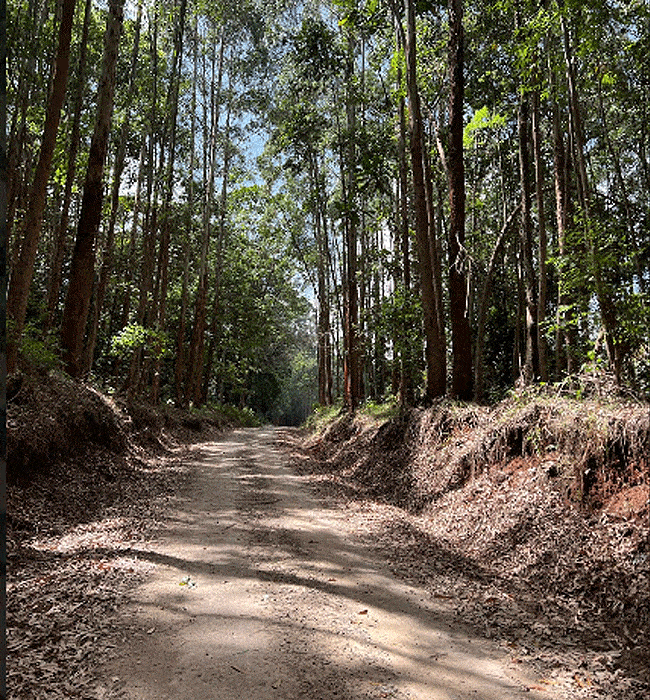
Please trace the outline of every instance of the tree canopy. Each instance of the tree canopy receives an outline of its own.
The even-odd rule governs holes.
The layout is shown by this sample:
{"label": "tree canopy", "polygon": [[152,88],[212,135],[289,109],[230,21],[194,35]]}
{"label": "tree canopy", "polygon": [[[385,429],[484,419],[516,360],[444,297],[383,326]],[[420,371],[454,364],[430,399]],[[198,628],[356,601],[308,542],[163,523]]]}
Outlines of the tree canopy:
{"label": "tree canopy", "polygon": [[314,404],[341,401],[352,411],[362,402],[395,396],[403,406],[442,396],[490,402],[518,383],[560,382],[583,371],[610,373],[619,385],[650,397],[650,7],[646,1],[436,2],[373,0],[206,2],[194,0],[92,2],[17,0],[7,7],[7,97],[8,367],[60,368],[134,396],[186,405],[225,402],[249,406],[270,420],[298,423]]}

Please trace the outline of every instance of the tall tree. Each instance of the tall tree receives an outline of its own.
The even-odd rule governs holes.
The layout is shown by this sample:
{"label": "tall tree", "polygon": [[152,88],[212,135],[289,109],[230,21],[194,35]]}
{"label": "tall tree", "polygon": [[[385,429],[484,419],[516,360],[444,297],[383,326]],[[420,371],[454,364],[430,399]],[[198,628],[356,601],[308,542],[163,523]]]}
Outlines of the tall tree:
{"label": "tall tree", "polygon": [[126,113],[120,126],[115,157],[113,167],[113,181],[111,190],[110,209],[99,277],[93,296],[87,343],[84,351],[83,374],[87,373],[92,369],[101,315],[113,264],[113,252],[115,237],[115,229],[120,199],[119,195],[125,163],[127,146],[131,128],[130,120],[131,114],[131,105],[134,100],[137,82],[138,59],[140,44],[140,34],[142,14],[142,0],[139,0],[137,10],[126,100]]}
{"label": "tall tree", "polygon": [[79,53],[76,72],[77,84],[74,98],[73,117],[69,140],[67,168],[63,200],[61,206],[60,216],[54,243],[54,250],[52,256],[47,299],[47,316],[43,331],[46,336],[52,328],[59,304],[62,276],[62,268],[65,258],[68,235],[70,209],[77,168],[77,158],[80,142],[84,91],[85,89],[86,61],[92,4],[91,0],[86,0],[82,32],[79,41]]}
{"label": "tall tree", "polygon": [[72,260],[69,283],[61,329],[61,344],[64,351],[64,361],[67,371],[73,376],[79,376],[82,370],[82,353],[85,328],[91,299],[95,264],[95,247],[102,214],[104,164],[106,157],[114,101],[115,73],[123,16],[124,0],[109,0],[101,79],[98,88],[97,114],[90,149],[81,208]]}
{"label": "tall tree", "polygon": [[433,269],[432,250],[430,241],[424,161],[425,140],[417,75],[416,19],[414,0],[407,0],[406,9],[407,28],[404,30],[399,9],[394,2],[392,6],[400,42],[405,49],[406,61],[406,85],[410,115],[410,146],[412,177],[414,196],[415,226],[420,274],[420,282],[426,343],[425,352],[427,371],[425,395],[427,402],[446,394],[446,350],[444,336],[444,329],[437,314],[438,304],[434,282],[434,275],[439,273]]}
{"label": "tall tree", "polygon": [[472,397],[472,372],[471,333],[469,316],[466,271],[465,228],[465,174],[463,146],[464,84],[464,37],[462,0],[449,0],[449,60],[450,88],[448,165],[450,210],[449,233],[449,286],[451,313],[452,353],[452,396],[466,401]]}
{"label": "tall tree", "polygon": [[7,314],[11,323],[7,348],[7,371],[10,375],[16,368],[19,346],[25,322],[29,293],[43,221],[49,175],[56,142],[61,110],[65,96],[69,70],[71,36],[76,0],[63,0],[53,81],[47,109],[38,162],[32,183],[18,262],[11,272],[7,303]]}

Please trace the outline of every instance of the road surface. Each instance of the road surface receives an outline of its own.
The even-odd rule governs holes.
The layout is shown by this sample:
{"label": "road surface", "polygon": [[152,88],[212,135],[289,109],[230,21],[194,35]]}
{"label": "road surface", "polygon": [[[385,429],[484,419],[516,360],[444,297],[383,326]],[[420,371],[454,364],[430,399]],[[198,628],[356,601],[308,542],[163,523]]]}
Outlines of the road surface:
{"label": "road surface", "polygon": [[112,660],[107,661],[105,697],[144,700],[352,700],[375,698],[422,700],[500,700],[557,698],[552,687],[544,688],[533,671],[513,662],[504,648],[457,627],[453,614],[413,585],[400,582],[390,572],[380,554],[360,541],[343,507],[322,500],[304,478],[293,473],[287,456],[273,446],[276,434],[272,428],[238,430],[203,448],[194,465],[196,474],[169,516],[169,527],[139,556],[157,565],[145,583],[134,590],[130,604],[122,612],[126,632]]}

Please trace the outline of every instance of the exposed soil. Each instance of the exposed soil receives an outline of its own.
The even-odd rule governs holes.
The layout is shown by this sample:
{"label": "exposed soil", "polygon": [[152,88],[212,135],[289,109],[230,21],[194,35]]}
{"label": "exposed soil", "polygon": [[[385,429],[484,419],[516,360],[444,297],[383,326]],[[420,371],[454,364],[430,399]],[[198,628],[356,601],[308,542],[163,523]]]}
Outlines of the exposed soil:
{"label": "exposed soil", "polygon": [[591,698],[648,698],[650,691],[650,501],[649,497],[650,413],[647,405],[608,405],[603,402],[572,402],[556,397],[552,400],[517,401],[491,409],[443,403],[426,411],[417,410],[383,423],[345,416],[321,433],[307,437],[306,445],[296,445],[294,459],[303,458],[303,470],[346,501],[399,576],[424,586],[430,595],[448,600],[458,619],[491,638],[510,645],[516,655],[536,661],[558,684]]}
{"label": "exposed soil", "polygon": [[[650,589],[647,408],[607,411],[603,406],[550,408],[541,404],[496,414],[480,408],[443,407],[411,413],[384,424],[344,418],[319,436],[244,429],[224,436],[191,417],[120,405],[86,388],[53,380],[49,384],[20,386],[8,413],[9,447],[20,452],[29,432],[38,439],[8,490],[8,686],[12,697],[145,700],[235,698],[423,698],[526,698],[645,700],[650,694],[648,630]],[[66,418],[62,431],[80,441],[64,444],[50,433]],[[576,425],[588,425],[590,443],[581,442]]]}
{"label": "exposed soil", "polygon": [[454,617],[448,602],[427,596],[423,588],[393,576],[379,553],[359,540],[358,529],[365,523],[358,510],[352,520],[339,502],[316,497],[307,479],[296,475],[289,460],[273,446],[275,430],[246,429],[204,447],[193,465],[194,475],[158,541],[130,553],[156,566],[146,583],[135,590],[127,607],[122,609],[122,643],[118,643],[104,672],[106,682],[98,687],[100,697],[133,700],[269,698],[330,700],[337,699],[388,698],[422,700],[480,698],[487,700],[567,697],[505,646],[480,638]]}

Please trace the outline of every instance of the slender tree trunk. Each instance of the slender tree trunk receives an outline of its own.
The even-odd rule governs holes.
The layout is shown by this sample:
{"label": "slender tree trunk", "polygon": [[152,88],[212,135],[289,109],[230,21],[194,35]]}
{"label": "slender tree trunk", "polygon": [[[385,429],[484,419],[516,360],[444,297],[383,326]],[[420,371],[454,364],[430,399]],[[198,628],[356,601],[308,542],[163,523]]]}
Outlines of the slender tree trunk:
{"label": "slender tree trunk", "polygon": [[358,216],[355,175],[356,153],[355,145],[356,129],[356,107],[351,82],[354,76],[352,39],[349,35],[348,56],[349,61],[348,74],[348,92],[346,110],[348,135],[346,156],[347,186],[346,206],[347,210],[346,240],[347,266],[346,282],[347,290],[347,309],[345,321],[347,341],[347,352],[345,356],[345,403],[350,411],[355,411],[359,404],[361,372],[359,341],[359,302],[357,280],[357,220]]}
{"label": "slender tree trunk", "polygon": [[424,166],[424,134],[417,81],[417,56],[414,0],[407,0],[407,32],[405,36],[398,10],[394,9],[399,34],[406,53],[406,75],[407,89],[410,111],[410,146],[414,196],[415,225],[420,271],[420,287],[422,299],[426,345],[425,352],[427,371],[425,397],[425,401],[429,402],[438,397],[446,395],[446,364],[445,349],[439,324],[429,237],[429,220],[427,206]]}
{"label": "slender tree trunk", "polygon": [[225,42],[225,25],[221,33],[218,63],[218,75],[216,83],[213,76],[211,90],[211,123],[207,161],[204,165],[206,172],[205,192],[203,204],[202,239],[198,286],[195,307],[195,313],[188,369],[188,380],[186,390],[186,400],[198,404],[201,397],[201,382],[204,360],[204,344],[207,308],[207,293],[208,273],[207,262],[210,234],[210,219],[212,211],[217,148],[216,149],[219,118]]}
{"label": "slender tree trunk", "polygon": [[[162,233],[160,249],[160,286],[156,330],[162,335],[165,331],[166,325],[167,297],[169,278],[169,261],[172,223],[171,218],[171,203],[173,192],[179,92],[181,79],[184,35],[187,4],[187,0],[180,0],[178,23],[175,34],[173,59],[171,73],[171,86],[167,101],[166,114],[169,121],[169,158],[164,188],[162,211]],[[158,347],[155,361],[151,400],[154,405],[159,402],[160,384],[160,377],[162,366],[162,348]]]}
{"label": "slender tree trunk", "polygon": [[544,182],[543,161],[541,151],[540,106],[539,92],[536,91],[533,98],[533,119],[532,123],[535,172],[535,184],[538,220],[538,264],[539,268],[536,324],[537,336],[536,340],[539,356],[539,374],[542,381],[547,383],[549,376],[545,330],[547,307],[547,250],[548,246],[547,237],[544,192]]}
{"label": "slender tree trunk", "polygon": [[115,70],[123,18],[123,0],[110,0],[109,5],[102,71],[98,94],[97,118],[91,143],[80,216],[72,261],[69,285],[62,322],[61,339],[66,369],[73,376],[79,376],[81,369],[81,356],[84,334],[92,291],[95,257],[95,244],[101,219],[103,192],[103,174],[112,114],[115,82]]}
{"label": "slender tree trunk", "polygon": [[[409,298],[411,289],[410,250],[410,245],[408,211],[408,177],[406,147],[406,132],[405,99],[400,95],[398,109],[398,147],[399,169],[398,179],[397,228],[396,247],[400,253],[400,257],[405,301]],[[415,400],[414,387],[413,346],[408,343],[409,331],[407,320],[404,313],[396,333],[400,335],[399,342],[401,349],[399,379],[399,402],[402,407],[413,405]],[[401,64],[398,68],[398,89],[402,86]]]}
{"label": "slender tree trunk", "polygon": [[63,0],[57,52],[52,88],[48,102],[39,158],[31,189],[20,254],[17,264],[12,270],[7,299],[7,315],[12,324],[7,342],[7,373],[11,374],[16,368],[19,346],[25,322],[29,293],[42,226],[46,199],[47,186],[54,152],[62,105],[64,100],[69,70],[71,34],[76,0]]}
{"label": "slender tree trunk", "polygon": [[622,347],[620,342],[616,306],[612,295],[604,279],[597,235],[592,223],[591,200],[591,191],[587,173],[585,150],[585,141],[573,59],[573,53],[567,25],[563,10],[564,2],[558,2],[561,10],[560,17],[563,41],[570,107],[571,127],[576,149],[576,163],[582,198],[582,206],[585,217],[585,225],[597,300],[599,305],[601,318],[605,335],[605,342],[610,365],[618,381],[620,381],[622,366]]}
{"label": "slender tree trunk", "polygon": [[219,221],[217,229],[216,252],[214,270],[212,317],[210,327],[210,341],[207,354],[203,379],[202,396],[203,403],[207,402],[209,389],[209,383],[212,375],[214,358],[217,344],[219,328],[222,313],[221,302],[223,261],[226,231],[226,221],[228,200],[228,180],[230,172],[230,159],[231,155],[230,132],[231,113],[232,109],[231,88],[232,54],[229,63],[229,70],[228,101],[224,134],[223,166],[222,183],[219,205]]}
{"label": "slender tree trunk", "polygon": [[185,405],[186,400],[184,388],[187,372],[187,358],[185,350],[185,340],[187,317],[187,311],[189,303],[189,260],[193,226],[194,194],[195,147],[196,127],[196,99],[198,64],[198,40],[196,20],[194,26],[195,41],[193,49],[193,73],[191,107],[190,151],[189,168],[189,179],[185,220],[186,230],[184,244],[183,275],[181,298],[181,305],[177,335],[175,371],[175,387],[176,403],[181,406]]}
{"label": "slender tree trunk", "polygon": [[518,124],[519,158],[521,190],[521,244],[520,248],[525,298],[525,356],[523,368],[523,381],[528,384],[535,380],[539,375],[539,356],[537,342],[537,284],[533,261],[532,226],[530,207],[530,162],[529,139],[530,129],[528,96],[523,95],[519,104]]}
{"label": "slender tree trunk", "polygon": [[93,297],[91,317],[89,327],[89,334],[84,353],[84,373],[90,372],[92,368],[101,314],[106,294],[109,277],[112,271],[116,221],[119,208],[119,193],[125,161],[127,143],[130,132],[130,107],[135,93],[137,64],[139,51],[142,8],[142,0],[139,0],[131,59],[129,81],[126,100],[127,112],[121,125],[114,165],[113,181],[111,193],[111,207],[107,226],[107,230],[99,279]]}
{"label": "slender tree trunk", "polygon": [[[570,264],[567,255],[567,246],[566,237],[568,221],[569,191],[567,161],[561,123],[559,106],[554,95],[552,103],[552,120],[556,224],[558,236],[559,263],[558,268],[558,289],[556,323],[556,353],[555,364],[558,377],[565,371],[571,374],[576,370],[574,356],[576,346],[575,339],[575,330],[571,324],[569,311],[570,301],[566,288],[565,278],[567,269]],[[551,90],[555,92],[554,78],[551,73]]]}
{"label": "slender tree trunk", "polygon": [[449,282],[451,318],[453,365],[452,370],[452,396],[462,400],[469,400],[472,395],[472,377],[471,334],[467,293],[468,288],[465,267],[465,183],[463,145],[464,73],[464,40],[462,0],[449,0],[450,29],[449,52],[450,84],[450,118],[448,159],[450,212],[449,233]]}
{"label": "slender tree trunk", "polygon": [[80,130],[85,84],[86,60],[90,18],[92,5],[91,0],[86,0],[82,33],[79,45],[79,53],[77,73],[77,87],[74,100],[74,115],[70,135],[66,179],[63,199],[52,258],[47,297],[47,316],[42,335],[47,336],[53,325],[59,302],[62,277],[62,268],[66,253],[68,235],[69,211],[72,199],[72,191],[76,174],[77,157],[80,141]]}

